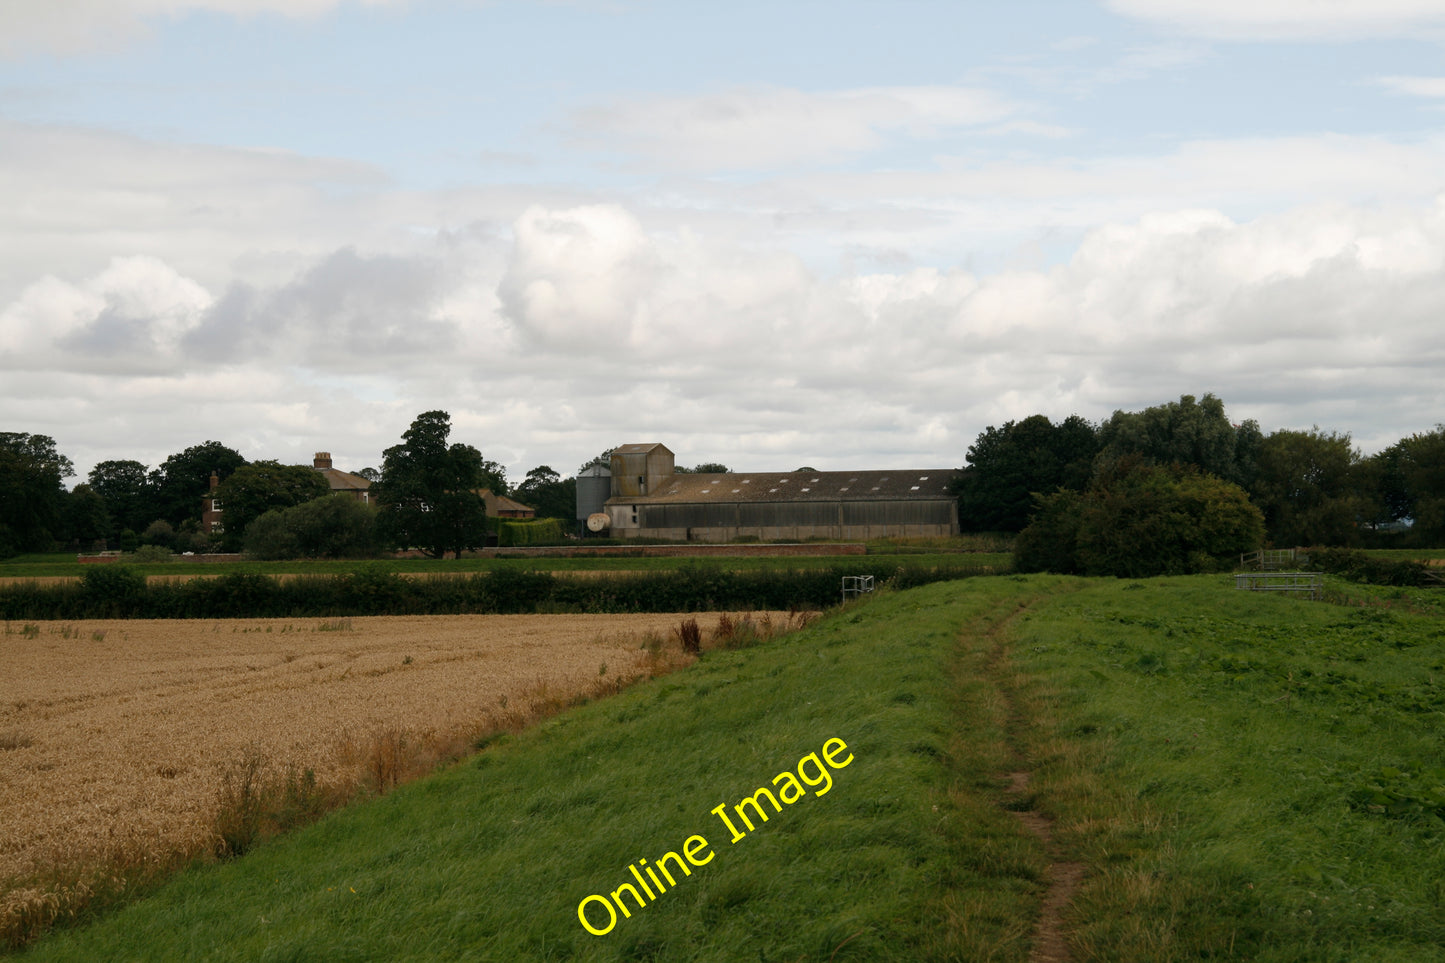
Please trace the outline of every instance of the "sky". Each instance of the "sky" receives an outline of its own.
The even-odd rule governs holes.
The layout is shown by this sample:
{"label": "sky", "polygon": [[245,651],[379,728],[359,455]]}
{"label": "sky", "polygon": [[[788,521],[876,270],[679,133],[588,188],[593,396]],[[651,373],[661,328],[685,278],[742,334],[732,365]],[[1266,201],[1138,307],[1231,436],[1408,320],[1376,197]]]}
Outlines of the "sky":
{"label": "sky", "polygon": [[0,0],[0,430],[51,435],[83,479],[98,461],[133,458],[151,466],[203,440],[221,441],[250,459],[302,463],[327,450],[341,469],[376,468],[419,412],[448,410],[455,440],[504,465],[513,484],[542,464],[568,477],[599,451],[630,442],[663,442],[683,465],[719,461],[741,471],[959,467],[984,428],[1037,414],[1092,419],[1213,392],[1236,422],[1348,433],[1365,455],[1445,421],[1445,0],[952,0],[730,0]]}

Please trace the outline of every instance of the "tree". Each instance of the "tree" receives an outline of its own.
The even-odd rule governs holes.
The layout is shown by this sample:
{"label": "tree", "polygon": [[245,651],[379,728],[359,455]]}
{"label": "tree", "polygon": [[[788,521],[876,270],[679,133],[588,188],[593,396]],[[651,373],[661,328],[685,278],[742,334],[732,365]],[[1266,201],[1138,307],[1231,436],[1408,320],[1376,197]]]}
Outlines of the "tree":
{"label": "tree", "polygon": [[1324,433],[1317,426],[1310,431],[1279,430],[1267,436],[1259,456],[1257,477],[1252,488],[1253,501],[1262,509],[1269,538],[1278,546],[1318,545],[1323,546],[1345,546],[1358,540],[1358,521],[1370,513],[1369,504],[1361,490],[1364,480],[1359,452],[1352,446],[1349,434]]}
{"label": "tree", "polygon": [[580,474],[589,468],[599,465],[610,469],[611,463],[611,456],[618,446],[605,449],[597,455],[583,463],[579,468],[577,474]]}
{"label": "tree", "polygon": [[530,470],[514,492],[515,497],[535,510],[538,517],[560,518],[572,522],[576,508],[576,478],[562,479],[558,473],[549,466],[543,465]]}
{"label": "tree", "polygon": [[1104,469],[1126,455],[1139,455],[1146,463],[1162,465],[1175,464],[1192,465],[1205,472],[1247,488],[1254,482],[1254,462],[1261,440],[1257,423],[1248,420],[1235,427],[1227,418],[1223,402],[1211,393],[1196,401],[1193,395],[1182,395],[1180,400],[1133,413],[1117,411],[1099,429],[1100,452],[1095,470]]}
{"label": "tree", "polygon": [[[708,474],[727,474],[730,470],[727,466],[721,463],[702,463],[692,468],[678,467],[673,470],[677,473]],[[808,470],[812,469],[799,469],[799,471]]]}
{"label": "tree", "polygon": [[960,528],[965,531],[1017,532],[1024,528],[1035,505],[1035,494],[1046,494],[1061,488],[1081,490],[1087,487],[1098,447],[1095,429],[1087,420],[1073,414],[1054,426],[1046,416],[1039,414],[996,428],[990,425],[967,451],[967,462],[953,488],[959,499]]}
{"label": "tree", "polygon": [[88,476],[89,486],[103,498],[116,532],[123,529],[141,531],[161,514],[148,467],[137,460],[107,460],[94,465]]}
{"label": "tree", "polygon": [[55,440],[49,436],[12,432],[0,432],[0,556],[29,551],[43,551],[49,549],[63,523],[64,490],[63,479],[75,475],[71,460],[57,452]]}
{"label": "tree", "polygon": [[1413,519],[1412,538],[1422,546],[1437,546],[1445,544],[1445,425],[1438,425],[1433,431],[1415,434],[1399,442],[1399,469],[1404,483],[1405,499],[1409,507],[1409,517]]}
{"label": "tree", "polygon": [[223,526],[222,545],[228,550],[238,550],[243,544],[246,526],[268,510],[288,508],[329,494],[330,489],[322,475],[309,466],[285,466],[271,459],[240,466],[218,486],[215,497],[221,501]]}
{"label": "tree", "polygon": [[382,480],[373,487],[381,506],[378,522],[383,538],[399,548],[419,547],[431,557],[440,558],[448,551],[458,553],[485,543],[485,505],[477,490],[488,485],[485,462],[477,448],[460,443],[446,444],[450,431],[450,415],[441,410],[420,413],[403,436],[403,442],[383,452]]}
{"label": "tree", "polygon": [[112,523],[108,513],[105,500],[88,484],[80,483],[70,492],[65,501],[65,528],[70,540],[85,548],[97,545],[103,550],[112,531]]}
{"label": "tree", "polygon": [[375,507],[361,502],[347,494],[341,493],[318,498],[283,510],[273,509],[252,521],[245,531],[245,553],[262,559],[309,558],[361,558],[375,555],[378,547]]}
{"label": "tree", "polygon": [[1186,465],[1150,465],[1137,456],[1123,459],[1081,496],[1065,489],[1044,498],[1032,522],[1019,536],[1014,564],[1023,571],[1048,570],[1125,577],[1142,577],[1212,571],[1230,564],[1238,555],[1259,546],[1264,534],[1263,516],[1240,487]]}
{"label": "tree", "polygon": [[187,519],[200,519],[202,500],[209,490],[209,478],[214,471],[222,481],[248,462],[240,453],[215,441],[207,441],[169,457],[151,475],[150,480],[156,500],[156,516],[178,526]]}

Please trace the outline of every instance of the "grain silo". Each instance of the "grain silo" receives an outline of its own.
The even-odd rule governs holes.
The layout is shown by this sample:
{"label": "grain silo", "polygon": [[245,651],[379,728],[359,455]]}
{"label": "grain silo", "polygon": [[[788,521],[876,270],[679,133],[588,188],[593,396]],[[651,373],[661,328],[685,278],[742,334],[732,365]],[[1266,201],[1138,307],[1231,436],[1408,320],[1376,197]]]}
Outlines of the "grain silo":
{"label": "grain silo", "polygon": [[579,524],[584,523],[592,515],[605,512],[605,502],[610,497],[611,483],[611,472],[609,466],[602,464],[593,464],[578,473],[576,480],[576,519]]}

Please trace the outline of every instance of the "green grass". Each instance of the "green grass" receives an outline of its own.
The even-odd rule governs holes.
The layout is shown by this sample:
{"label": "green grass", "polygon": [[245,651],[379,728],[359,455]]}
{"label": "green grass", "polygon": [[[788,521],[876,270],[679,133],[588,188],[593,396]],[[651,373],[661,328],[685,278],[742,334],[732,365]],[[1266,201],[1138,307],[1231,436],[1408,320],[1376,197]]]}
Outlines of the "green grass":
{"label": "green grass", "polygon": [[[1028,737],[1040,765],[1036,805],[1057,815],[1056,833],[1064,846],[1094,869],[1072,910],[1076,956],[1085,959],[1245,959],[1257,961],[1445,961],[1445,791],[1409,774],[1413,766],[1445,777],[1445,623],[1405,597],[1335,585],[1333,591],[1376,604],[1346,606],[1235,591],[1219,578],[1199,577],[1138,582],[1093,582],[1069,595],[1045,600],[1020,618],[1012,655],[1040,709]],[[1390,816],[1389,791],[1417,802]]]}
{"label": "green grass", "polygon": [[[807,630],[755,648],[709,653],[698,666],[560,716],[445,771],[220,865],[195,867],[145,900],[41,941],[26,959],[359,960],[1026,960],[1050,859],[1080,862],[1088,873],[1063,919],[1075,960],[1250,960],[1258,963],[1445,962],[1445,787],[1445,630],[1438,593],[1328,583],[1333,603],[1238,592],[1227,575],[1129,581],[1010,576],[950,582],[878,597],[832,614]],[[588,935],[577,919],[578,902],[633,881],[627,867],[680,849],[692,834],[705,836],[715,857],[604,936]],[[711,809],[736,804],[833,738],[844,739],[854,761],[834,771],[827,795],[806,794],[735,843]],[[1050,846],[1024,831],[1008,809],[1033,808],[1054,820]],[[1032,772],[1023,797],[1005,794],[1006,772]]]}

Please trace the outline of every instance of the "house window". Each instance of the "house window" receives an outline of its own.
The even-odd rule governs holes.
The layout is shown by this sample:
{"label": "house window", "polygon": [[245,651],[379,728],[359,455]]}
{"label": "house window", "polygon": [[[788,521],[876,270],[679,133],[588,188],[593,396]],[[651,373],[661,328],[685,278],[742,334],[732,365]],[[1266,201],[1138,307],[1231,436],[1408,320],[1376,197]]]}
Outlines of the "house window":
{"label": "house window", "polygon": [[218,512],[222,511],[222,504],[221,500],[212,498],[211,501],[211,510],[214,512]]}

